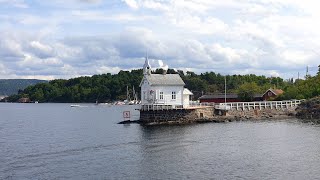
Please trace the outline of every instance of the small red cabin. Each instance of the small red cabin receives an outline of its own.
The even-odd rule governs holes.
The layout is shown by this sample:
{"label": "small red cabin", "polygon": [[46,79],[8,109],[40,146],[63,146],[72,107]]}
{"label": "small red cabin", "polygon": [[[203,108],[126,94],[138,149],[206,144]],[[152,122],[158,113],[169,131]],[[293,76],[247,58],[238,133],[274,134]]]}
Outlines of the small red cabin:
{"label": "small red cabin", "polygon": [[271,88],[267,90],[263,95],[263,100],[268,101],[268,100],[272,100],[279,96],[279,95],[283,94],[283,90],[279,89],[271,89]]}

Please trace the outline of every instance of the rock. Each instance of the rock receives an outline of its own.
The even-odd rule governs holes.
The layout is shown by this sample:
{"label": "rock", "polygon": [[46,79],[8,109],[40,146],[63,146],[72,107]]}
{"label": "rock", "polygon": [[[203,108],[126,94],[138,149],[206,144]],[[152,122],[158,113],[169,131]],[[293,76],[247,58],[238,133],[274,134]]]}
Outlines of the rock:
{"label": "rock", "polygon": [[320,117],[320,97],[317,97],[304,101],[297,107],[296,112],[296,117],[303,120],[303,121],[308,122],[310,121],[314,123],[319,123]]}

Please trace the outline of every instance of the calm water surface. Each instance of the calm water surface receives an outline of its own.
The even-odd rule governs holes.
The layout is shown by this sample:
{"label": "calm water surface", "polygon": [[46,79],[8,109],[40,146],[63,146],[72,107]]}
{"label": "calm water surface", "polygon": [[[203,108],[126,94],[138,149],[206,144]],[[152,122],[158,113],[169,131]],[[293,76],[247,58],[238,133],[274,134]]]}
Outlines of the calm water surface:
{"label": "calm water surface", "polygon": [[137,119],[137,115],[133,111],[134,107],[122,106],[115,107],[87,105],[77,108],[71,108],[69,104],[4,104],[0,105],[0,179],[320,179],[320,127],[295,121],[240,122],[220,124],[202,124],[179,126],[145,127],[136,124],[126,125],[115,124],[122,120],[122,111],[130,109]]}

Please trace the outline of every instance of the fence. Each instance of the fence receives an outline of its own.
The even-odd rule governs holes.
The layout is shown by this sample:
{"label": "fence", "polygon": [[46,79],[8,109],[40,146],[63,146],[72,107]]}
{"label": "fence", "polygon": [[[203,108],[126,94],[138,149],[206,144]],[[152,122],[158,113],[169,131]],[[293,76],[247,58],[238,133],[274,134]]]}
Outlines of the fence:
{"label": "fence", "polygon": [[268,109],[266,108],[273,109],[286,109],[298,106],[301,102],[301,100],[292,100],[290,101],[266,101],[248,102],[236,102],[224,103],[220,103],[220,104],[215,106],[215,109],[226,110],[240,110],[249,109],[247,110],[254,109]]}
{"label": "fence", "polygon": [[197,103],[193,102],[186,106],[182,105],[162,105],[158,104],[148,105],[141,105],[141,111],[150,111],[167,110],[171,110],[192,109],[208,107],[214,107],[215,105],[215,103]]}
{"label": "fence", "polygon": [[159,104],[145,105],[141,105],[140,111],[150,111],[169,110],[192,109],[210,107],[214,107],[215,109],[224,110],[242,110],[249,109],[247,110],[254,109],[268,109],[266,108],[273,109],[286,109],[298,106],[301,102],[301,100],[293,100],[289,101],[267,101],[245,102],[239,102],[221,103],[217,104],[213,103],[208,103],[190,102],[189,106],[177,105],[167,105]]}

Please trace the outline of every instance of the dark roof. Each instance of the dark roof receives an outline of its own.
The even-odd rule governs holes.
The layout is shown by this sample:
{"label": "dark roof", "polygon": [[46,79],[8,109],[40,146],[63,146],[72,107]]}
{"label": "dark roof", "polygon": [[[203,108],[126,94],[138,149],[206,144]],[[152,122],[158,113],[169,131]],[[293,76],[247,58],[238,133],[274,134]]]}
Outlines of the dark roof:
{"label": "dark roof", "polygon": [[184,86],[185,84],[179,74],[164,74],[166,75],[160,74],[151,74],[147,76],[146,77],[148,81],[151,85],[179,85]]}
{"label": "dark roof", "polygon": [[[225,94],[221,93],[217,94],[205,95],[203,95],[198,99],[221,99],[225,98]],[[226,98],[229,99],[236,99],[238,98],[238,94],[226,94]],[[255,93],[254,98],[259,98],[263,96],[260,94],[256,94]]]}
{"label": "dark roof", "polygon": [[276,94],[276,96],[284,93],[284,91],[280,89],[273,89],[271,88],[267,90],[263,95],[264,95],[268,92],[271,91],[275,96]]}
{"label": "dark roof", "polygon": [[[220,99],[225,98],[225,94],[214,94],[210,95],[203,95],[198,99]],[[238,95],[236,94],[226,94],[226,98],[230,99],[231,98],[238,98]]]}

